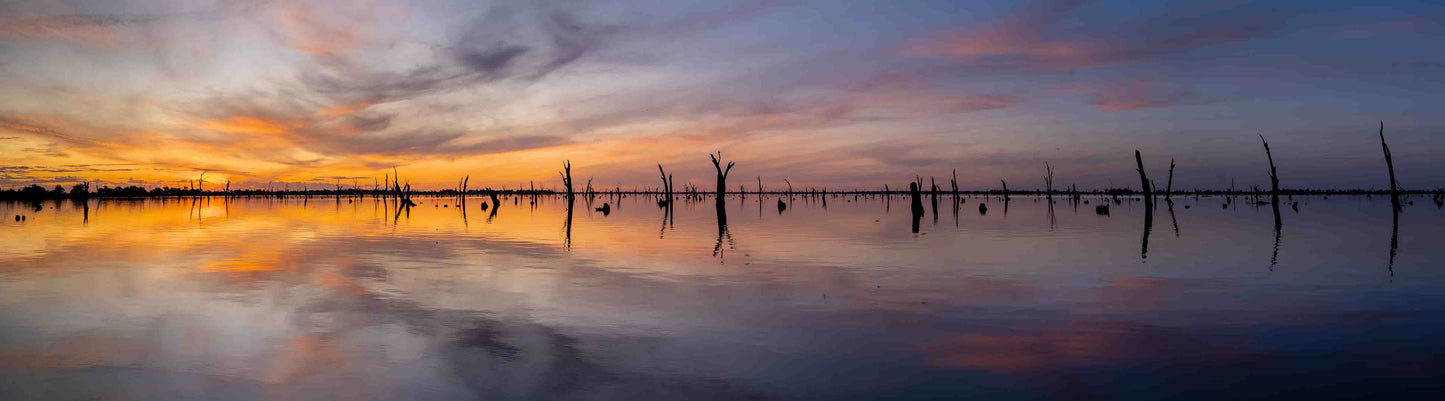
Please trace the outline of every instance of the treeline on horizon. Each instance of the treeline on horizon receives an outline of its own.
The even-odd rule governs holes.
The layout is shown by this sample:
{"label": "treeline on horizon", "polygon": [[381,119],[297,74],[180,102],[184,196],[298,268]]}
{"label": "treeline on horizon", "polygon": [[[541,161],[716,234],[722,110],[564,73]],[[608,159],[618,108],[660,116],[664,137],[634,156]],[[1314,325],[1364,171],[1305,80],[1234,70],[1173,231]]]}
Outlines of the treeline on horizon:
{"label": "treeline on horizon", "polygon": [[[129,186],[121,187],[100,186],[92,190],[85,184],[76,184],[67,189],[59,184],[49,189],[43,186],[33,184],[19,188],[0,189],[0,200],[39,201],[61,199],[174,197],[209,196],[256,197],[299,196],[390,196],[394,191],[378,189],[334,189],[278,190],[251,189],[239,190],[199,190],[190,188]],[[919,192],[926,194],[996,195],[1102,195],[1115,196],[1140,195],[1142,191],[1130,188],[1118,188],[1086,190],[959,190],[925,188]],[[429,191],[410,191],[410,195],[425,196],[485,195],[494,193],[501,195],[558,195],[564,193],[551,189],[473,189],[461,191],[454,188]],[[728,191],[729,194],[796,195],[841,195],[868,194],[907,195],[909,190],[891,188],[887,190],[865,190],[835,191],[824,188],[809,188],[796,190],[764,191]],[[1390,189],[1280,189],[1278,193],[1285,195],[1389,195]],[[1268,194],[1270,189],[1254,187],[1245,189],[1150,191],[1160,195],[1235,195]],[[607,191],[582,192],[586,195],[626,194],[631,195],[657,195],[665,192],[657,189],[631,190],[615,189]],[[697,196],[710,196],[713,192],[691,187],[678,195]],[[1399,190],[1399,194],[1438,194],[1445,189],[1429,190]]]}
{"label": "treeline on horizon", "polygon": [[[58,184],[51,189],[36,184],[18,188],[0,189],[0,200],[25,200],[34,201],[59,199],[174,197],[207,196],[392,196],[405,199],[413,195],[496,195],[500,194],[541,195],[562,194],[556,190],[536,187],[534,181],[528,188],[506,189],[468,189],[469,176],[461,179],[455,188],[429,191],[412,190],[410,184],[401,182],[399,171],[395,176],[388,174],[386,183],[378,183],[368,190],[355,186],[346,189],[339,183],[332,189],[275,190],[271,188],[232,190],[228,181],[223,190],[206,190],[204,178],[207,172],[202,172],[200,178],[181,188],[166,186],[148,188],[141,186],[110,187],[101,186],[93,190],[88,182],[75,184],[68,189]],[[1121,188],[1082,190],[1073,185],[1057,190],[1053,186],[1054,166],[1045,163],[1044,189],[1022,190],[1009,190],[1005,181],[1000,179],[1001,188],[992,190],[962,190],[957,186],[956,169],[949,189],[940,188],[931,176],[929,187],[922,186],[922,177],[915,177],[913,184],[921,193],[936,194],[1016,195],[1105,195],[1118,196],[1140,194],[1149,195],[1248,195],[1271,194],[1275,195],[1350,194],[1366,195],[1385,194],[1430,194],[1439,203],[1445,193],[1445,188],[1426,190],[1408,190],[1400,188],[1395,179],[1392,156],[1383,134],[1383,122],[1381,122],[1379,136],[1390,178],[1389,189],[1297,189],[1281,188],[1268,142],[1260,135],[1269,164],[1270,189],[1255,186],[1242,190],[1233,187],[1226,189],[1210,189],[1172,190],[1172,181],[1175,164],[1170,160],[1168,181],[1162,190],[1145,176],[1143,163],[1137,150],[1135,155],[1141,180],[1141,189]],[[855,194],[908,195],[911,191],[886,185],[877,190],[830,191],[826,188],[806,188],[795,191],[786,178],[787,190],[764,191],[760,176],[753,192],[740,185],[735,193],[724,188],[727,173],[719,166],[720,152],[717,156],[709,155],[718,171],[718,186],[715,190],[716,197],[727,193],[744,194],[809,195],[816,196]],[[636,194],[673,195],[672,178],[658,164],[664,187],[626,190],[616,186],[612,191],[593,189],[590,178],[582,192],[586,195],[607,194]],[[573,194],[570,160],[560,174],[568,196]],[[694,185],[686,185],[678,194],[699,197],[710,193]]]}

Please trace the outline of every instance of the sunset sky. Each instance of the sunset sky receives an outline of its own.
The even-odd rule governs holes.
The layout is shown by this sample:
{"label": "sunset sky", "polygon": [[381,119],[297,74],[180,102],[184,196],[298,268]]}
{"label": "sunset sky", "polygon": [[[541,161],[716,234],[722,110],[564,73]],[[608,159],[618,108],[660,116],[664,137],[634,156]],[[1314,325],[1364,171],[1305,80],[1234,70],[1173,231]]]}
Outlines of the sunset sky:
{"label": "sunset sky", "polygon": [[0,0],[0,187],[65,184],[86,180],[105,185],[182,185],[206,170],[209,184],[251,189],[274,183],[370,186],[395,166],[415,187],[444,189],[470,174],[472,187],[561,186],[557,172],[567,158],[580,185],[637,187],[658,185],[656,163],[667,165],[678,181],[712,187],[711,151],[738,162],[729,185],[783,185],[873,189],[907,182],[915,175],[945,177],[956,167],[961,186],[988,189],[1007,179],[1011,188],[1041,188],[1045,161],[1058,166],[1056,185],[1137,186],[1132,150],[1140,149],[1151,172],[1162,175],[1174,157],[1177,188],[1268,185],[1260,134],[1270,139],[1283,187],[1365,188],[1389,185],[1376,133],[1383,120],[1401,182],[1408,189],[1445,187],[1445,3],[1394,1],[1032,1],[426,1],[200,1]]}

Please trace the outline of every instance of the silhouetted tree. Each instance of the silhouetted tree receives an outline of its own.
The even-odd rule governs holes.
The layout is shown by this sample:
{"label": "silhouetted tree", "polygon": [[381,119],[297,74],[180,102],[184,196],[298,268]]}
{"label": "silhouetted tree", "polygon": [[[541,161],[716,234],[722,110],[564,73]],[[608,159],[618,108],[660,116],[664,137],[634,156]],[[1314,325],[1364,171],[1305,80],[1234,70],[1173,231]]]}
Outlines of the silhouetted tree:
{"label": "silhouetted tree", "polygon": [[1267,142],[1262,135],[1259,135],[1266,153],[1269,164],[1269,169],[1268,173],[1271,184],[1271,194],[1276,202],[1279,192],[1279,180],[1277,176],[1277,170],[1275,164],[1273,163],[1271,150]]}
{"label": "silhouetted tree", "polygon": [[709,156],[717,172],[716,195],[720,200],[725,195],[726,179],[731,169],[735,163],[731,161],[727,162],[725,170],[720,163],[721,153],[719,150],[716,155],[709,154]]}
{"label": "silhouetted tree", "polygon": [[1393,200],[1398,208],[1398,188],[1393,165],[1392,154],[1383,136],[1383,122],[1380,123],[1379,135],[1381,142],[1384,155],[1389,173],[1390,183],[1390,192]]}
{"label": "silhouetted tree", "polygon": [[570,160],[564,162],[564,171],[559,173],[562,177],[563,181],[566,191],[566,196],[572,198],[574,193],[573,190],[571,172]]}

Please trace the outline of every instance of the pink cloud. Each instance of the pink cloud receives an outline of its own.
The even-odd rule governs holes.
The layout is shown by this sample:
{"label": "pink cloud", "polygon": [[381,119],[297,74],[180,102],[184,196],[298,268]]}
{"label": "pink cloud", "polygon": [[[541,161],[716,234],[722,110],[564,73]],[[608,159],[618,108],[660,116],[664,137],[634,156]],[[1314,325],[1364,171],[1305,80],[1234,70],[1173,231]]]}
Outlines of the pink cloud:
{"label": "pink cloud", "polygon": [[1100,111],[1107,112],[1132,110],[1136,109],[1212,103],[1221,99],[1205,94],[1193,86],[1135,80],[1123,82],[1096,84],[1073,88],[1084,92],[1086,103],[1098,106]]}
{"label": "pink cloud", "polygon": [[946,59],[972,65],[1016,66],[1051,68],[1075,68],[1100,66],[1211,46],[1244,42],[1276,32],[1283,24],[1284,16],[1273,12],[1252,13],[1241,11],[1214,13],[1186,12],[1129,19],[1102,29],[1083,29],[1065,28],[1064,23],[1086,2],[1078,0],[1049,0],[1035,3],[1017,13],[981,27],[960,29],[918,39],[906,45],[902,51],[907,56]]}

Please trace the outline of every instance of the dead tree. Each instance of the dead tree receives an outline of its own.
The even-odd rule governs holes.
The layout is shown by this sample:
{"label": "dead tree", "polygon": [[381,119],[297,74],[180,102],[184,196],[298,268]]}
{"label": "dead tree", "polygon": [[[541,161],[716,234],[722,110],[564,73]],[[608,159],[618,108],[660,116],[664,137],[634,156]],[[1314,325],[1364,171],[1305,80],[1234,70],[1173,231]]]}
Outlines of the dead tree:
{"label": "dead tree", "polygon": [[959,191],[957,180],[956,168],[952,170],[952,177],[950,182],[951,186],[952,193],[956,195]]}
{"label": "dead tree", "polygon": [[787,183],[788,187],[787,194],[791,196],[793,193],[793,188],[791,185],[790,181],[785,178],[785,183]]}
{"label": "dead tree", "polygon": [[716,194],[720,202],[725,195],[726,179],[728,174],[735,163],[731,161],[727,162],[726,168],[723,168],[721,164],[721,153],[719,150],[716,155],[710,154],[709,156],[717,171]]}
{"label": "dead tree", "polygon": [[1166,199],[1170,198],[1172,193],[1172,181],[1173,173],[1175,166],[1175,162],[1173,158],[1171,158],[1168,179],[1166,185]]}
{"label": "dead tree", "polygon": [[764,193],[764,189],[762,184],[761,183],[761,179],[759,175],[757,178],[758,192],[760,196]]}
{"label": "dead tree", "polygon": [[663,202],[671,202],[673,191],[671,176],[667,174],[659,162],[658,166],[663,186],[662,188],[662,192],[665,197]]}
{"label": "dead tree", "polygon": [[1271,195],[1274,200],[1277,201],[1279,190],[1279,180],[1278,180],[1276,167],[1272,159],[1272,154],[1269,146],[1266,140],[1260,134],[1260,138],[1263,144],[1269,164],[1269,169],[1268,173],[1271,183]]}
{"label": "dead tree", "polygon": [[1044,177],[1045,182],[1046,186],[1046,197],[1051,198],[1052,193],[1053,191],[1052,186],[1054,175],[1055,168],[1046,162],[1045,164],[1046,168],[1046,173]]}
{"label": "dead tree", "polygon": [[558,173],[562,177],[566,192],[566,196],[569,198],[573,197],[574,193],[573,191],[572,180],[570,172],[570,160],[564,162],[564,171]]}
{"label": "dead tree", "polygon": [[936,224],[937,216],[938,192],[939,188],[936,184],[934,177],[930,176],[930,200],[934,217],[935,222]]}
{"label": "dead tree", "polygon": [[1135,153],[1136,158],[1137,170],[1141,180],[1141,187],[1146,203],[1146,208],[1152,209],[1153,200],[1152,199],[1153,194],[1152,191],[1150,181],[1147,177],[1140,152],[1137,149]]}
{"label": "dead tree", "polygon": [[921,188],[917,179],[909,184],[909,192],[911,200],[911,210],[915,220],[924,213],[924,208],[922,204],[921,196],[920,192]]}
{"label": "dead tree", "polygon": [[1385,159],[1389,173],[1390,183],[1390,191],[1392,198],[1397,197],[1398,195],[1398,188],[1393,166],[1392,154],[1383,136],[1383,121],[1380,124],[1379,134]]}
{"label": "dead tree", "polygon": [[1002,192],[1002,197],[1006,202],[1009,198],[1009,192],[1007,188],[1006,181],[1002,179],[1001,178]]}

